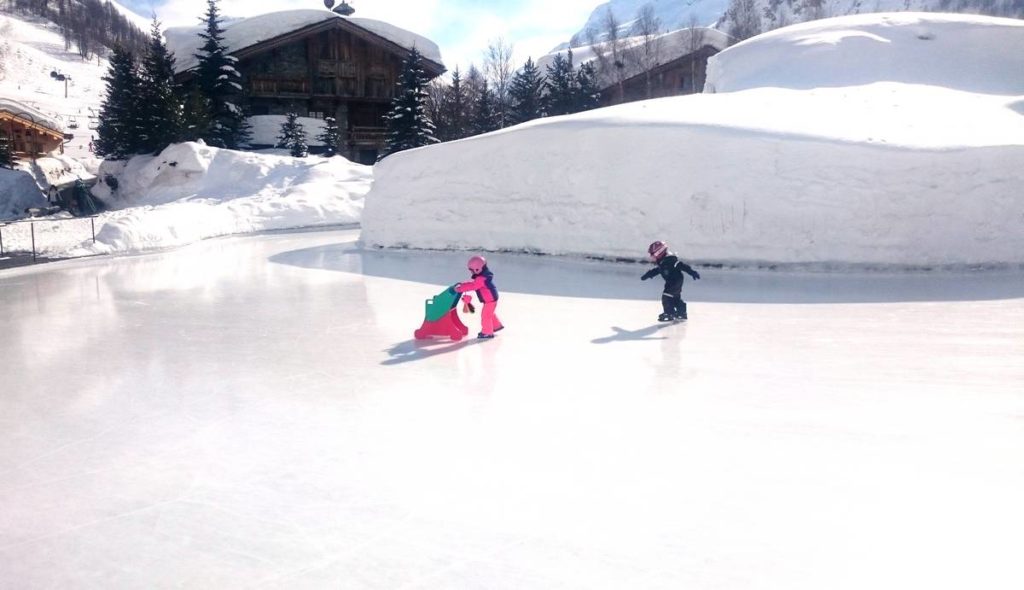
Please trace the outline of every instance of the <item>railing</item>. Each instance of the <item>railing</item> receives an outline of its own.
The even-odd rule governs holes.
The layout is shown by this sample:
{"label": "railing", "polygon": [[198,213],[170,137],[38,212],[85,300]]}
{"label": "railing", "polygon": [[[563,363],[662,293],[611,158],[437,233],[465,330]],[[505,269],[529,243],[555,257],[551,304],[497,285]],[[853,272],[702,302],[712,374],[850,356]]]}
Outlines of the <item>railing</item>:
{"label": "railing", "polygon": [[346,61],[324,60],[319,60],[317,66],[318,75],[331,76],[351,77],[355,78],[357,75],[357,68],[355,63]]}
{"label": "railing", "polygon": [[349,135],[351,143],[355,145],[372,146],[383,146],[385,140],[386,132],[385,128],[379,127],[367,127],[353,126]]}
{"label": "railing", "polygon": [[309,94],[310,90],[309,79],[300,78],[292,79],[278,78],[252,78],[250,81],[250,90],[251,94],[256,95]]}
{"label": "railing", "polygon": [[[62,251],[84,241],[89,234],[94,244],[96,239],[95,215],[64,219],[36,219],[0,222],[0,258],[4,258],[16,253],[31,254],[33,262],[37,261],[39,255],[52,251]],[[62,234],[63,229],[60,224],[74,223],[81,226],[87,218],[89,222],[89,233],[86,234],[83,228],[73,234],[67,233]],[[41,226],[38,233],[36,229],[37,224]]]}

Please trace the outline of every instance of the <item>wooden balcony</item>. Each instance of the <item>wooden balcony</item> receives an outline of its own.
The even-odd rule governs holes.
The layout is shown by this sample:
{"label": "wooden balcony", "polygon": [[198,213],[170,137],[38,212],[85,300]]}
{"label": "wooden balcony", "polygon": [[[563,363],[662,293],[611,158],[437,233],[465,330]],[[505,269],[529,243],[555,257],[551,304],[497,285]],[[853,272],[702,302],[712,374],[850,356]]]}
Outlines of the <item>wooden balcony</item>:
{"label": "wooden balcony", "polygon": [[255,77],[250,80],[249,87],[250,95],[264,97],[271,96],[310,96],[310,84],[308,79],[302,78],[257,78]]}
{"label": "wooden balcony", "polygon": [[330,76],[349,77],[353,78],[357,77],[357,67],[355,63],[346,61],[326,60],[318,60],[317,67],[317,74],[323,76]]}
{"label": "wooden balcony", "polygon": [[382,127],[367,127],[353,126],[349,135],[350,142],[353,146],[379,148],[384,146],[386,133],[386,129]]}

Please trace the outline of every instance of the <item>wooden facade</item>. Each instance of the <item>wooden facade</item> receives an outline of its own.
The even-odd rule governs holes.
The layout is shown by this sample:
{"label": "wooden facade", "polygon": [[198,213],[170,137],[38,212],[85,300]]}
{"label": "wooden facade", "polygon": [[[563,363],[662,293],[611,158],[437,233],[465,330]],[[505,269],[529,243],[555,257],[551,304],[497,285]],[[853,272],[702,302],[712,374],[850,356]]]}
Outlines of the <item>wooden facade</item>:
{"label": "wooden facade", "polygon": [[33,158],[45,156],[55,151],[63,151],[64,133],[60,130],[51,128],[49,123],[38,120],[29,113],[9,109],[5,107],[0,107],[0,128],[5,136],[13,140],[12,144],[14,154],[22,157]]}
{"label": "wooden facade", "polygon": [[[231,53],[239,60],[236,66],[242,77],[247,100],[246,109],[249,115],[282,115],[293,112],[302,117],[322,118],[332,115],[345,135],[347,148],[343,155],[356,162],[373,164],[384,145],[385,131],[384,117],[389,111],[404,60],[410,50],[375,34],[342,17],[300,29]],[[428,76],[432,79],[445,71],[443,65],[424,58],[423,63]],[[184,72],[178,75],[180,81],[188,80],[194,72]]]}
{"label": "wooden facade", "polygon": [[720,51],[711,45],[705,45],[696,51],[660,65],[625,80],[621,85],[617,84],[601,89],[600,94],[601,107],[627,102],[702,92],[706,75],[707,59]]}

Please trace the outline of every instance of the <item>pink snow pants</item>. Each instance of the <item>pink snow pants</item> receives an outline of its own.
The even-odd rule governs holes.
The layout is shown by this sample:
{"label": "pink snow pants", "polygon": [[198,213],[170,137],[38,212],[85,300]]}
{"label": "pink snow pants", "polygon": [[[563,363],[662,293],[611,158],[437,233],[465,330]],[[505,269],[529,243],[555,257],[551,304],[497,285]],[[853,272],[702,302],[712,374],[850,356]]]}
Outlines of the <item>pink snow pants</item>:
{"label": "pink snow pants", "polygon": [[492,335],[496,329],[501,329],[503,325],[495,314],[495,310],[497,305],[497,301],[483,303],[483,307],[481,315],[481,323],[482,333],[486,335]]}

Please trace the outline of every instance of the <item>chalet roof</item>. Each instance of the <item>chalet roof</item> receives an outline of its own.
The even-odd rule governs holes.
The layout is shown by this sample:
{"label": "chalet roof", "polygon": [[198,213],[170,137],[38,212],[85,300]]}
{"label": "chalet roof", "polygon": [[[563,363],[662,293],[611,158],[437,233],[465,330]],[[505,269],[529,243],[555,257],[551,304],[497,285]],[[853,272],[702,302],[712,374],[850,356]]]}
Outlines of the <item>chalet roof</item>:
{"label": "chalet roof", "polygon": [[23,122],[33,122],[35,127],[44,129],[59,137],[63,137],[63,132],[64,126],[59,120],[31,106],[12,99],[0,97],[0,113],[16,118]]}
{"label": "chalet roof", "polygon": [[[324,9],[295,9],[224,22],[224,42],[232,54],[282,36],[318,26],[336,19],[340,19],[373,35],[407,50],[417,48],[424,58],[437,64],[442,72],[444,67],[439,48],[434,42],[422,36],[382,21],[363,18],[345,17]],[[176,74],[195,68],[198,64],[195,56],[201,44],[200,33],[202,26],[169,28],[164,33],[168,47],[176,57]]]}
{"label": "chalet roof", "polygon": [[[657,57],[644,60],[634,57],[642,50],[644,41],[642,37],[631,37],[621,40],[625,55],[621,59],[624,68],[623,79],[628,79],[686,56],[703,47],[709,46],[720,51],[728,47],[729,41],[728,35],[715,29],[698,27],[681,29],[658,35],[652,41],[651,54]],[[596,62],[598,54],[607,55],[611,53],[611,43],[603,42],[593,46],[584,46],[572,48],[574,64],[577,68],[584,63]],[[568,49],[561,49],[544,56],[537,60],[537,66],[541,72],[546,74],[546,67],[552,64],[556,55],[565,55]],[[598,79],[598,86],[602,91],[616,83],[609,79]]]}

